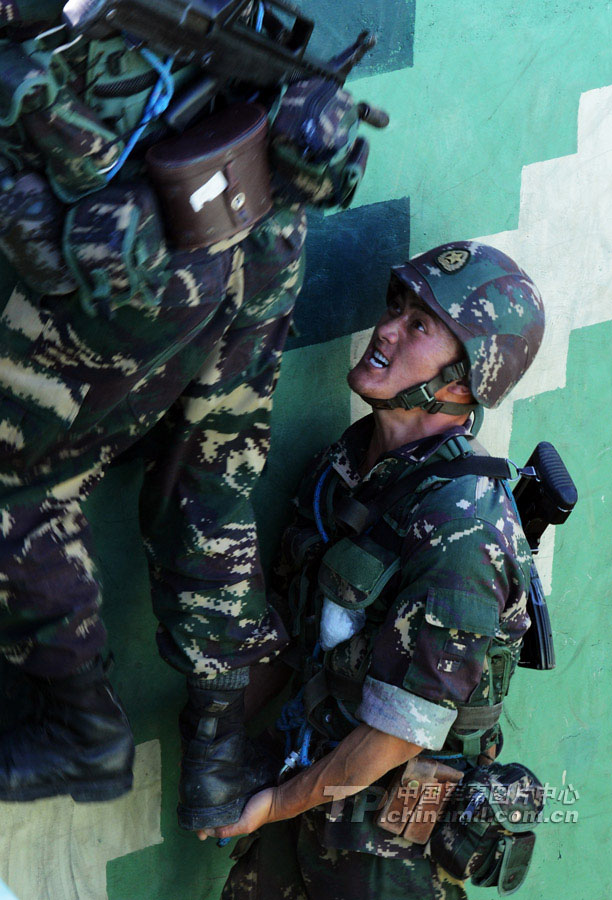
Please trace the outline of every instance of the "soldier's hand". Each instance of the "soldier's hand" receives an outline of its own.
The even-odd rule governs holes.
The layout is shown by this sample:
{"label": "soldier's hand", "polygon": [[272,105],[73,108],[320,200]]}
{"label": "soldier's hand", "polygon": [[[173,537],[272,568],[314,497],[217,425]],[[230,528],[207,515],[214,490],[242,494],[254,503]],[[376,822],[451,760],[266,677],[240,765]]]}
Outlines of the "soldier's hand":
{"label": "soldier's hand", "polygon": [[199,839],[204,841],[207,837],[226,838],[252,833],[272,819],[274,804],[275,792],[274,788],[266,788],[253,796],[247,803],[239,820],[234,824],[201,830],[197,832]]}

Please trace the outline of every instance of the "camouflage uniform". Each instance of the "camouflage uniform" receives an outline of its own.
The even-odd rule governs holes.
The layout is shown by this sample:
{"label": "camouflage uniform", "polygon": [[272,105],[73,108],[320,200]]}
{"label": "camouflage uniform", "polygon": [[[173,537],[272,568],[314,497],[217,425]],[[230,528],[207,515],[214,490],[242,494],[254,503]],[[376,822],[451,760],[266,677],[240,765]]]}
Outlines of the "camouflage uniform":
{"label": "camouflage uniform", "polygon": [[[372,417],[366,417],[349,428],[343,438],[320,456],[299,489],[295,519],[285,532],[277,587],[286,600],[284,618],[296,644],[286,657],[298,670],[300,681],[307,681],[324,666],[328,693],[307,711],[309,722],[315,726],[314,753],[325,752],[328,740],[341,740],[359,721],[421,746],[461,768],[473,763],[481,750],[501,740],[498,724],[465,736],[453,727],[462,708],[489,707],[503,700],[520,651],[521,639],[529,623],[526,608],[531,553],[501,482],[484,477],[467,475],[451,480],[432,476],[389,509],[365,534],[349,537],[335,517],[343,497],[367,490],[370,495],[430,462],[451,459],[471,450],[463,426],[385,454],[363,480],[357,472],[371,437]],[[270,828],[263,828],[261,838],[246,852],[245,841],[237,852],[244,851],[225,888],[224,900],[263,897],[364,897],[465,898],[464,888],[424,856],[424,848],[380,829],[374,822],[374,812],[389,777],[336,808],[332,804],[310,811],[291,826],[295,829],[291,862],[269,864],[281,857]],[[359,632],[313,662],[323,595],[348,609],[365,609],[365,624]],[[268,882],[283,865],[291,866],[298,885],[285,892],[279,881],[271,888]],[[267,889],[257,894],[259,877]]]}
{"label": "camouflage uniform", "polygon": [[[3,219],[0,246],[21,277],[0,314],[0,512],[3,541],[0,550],[0,653],[33,675],[60,678],[99,652],[106,636],[97,610],[100,600],[89,527],[80,506],[111,463],[132,446],[147,460],[141,510],[142,531],[148,551],[161,654],[178,670],[208,677],[251,664],[287,640],[280,619],[266,603],[250,495],[268,451],[271,401],[293,306],[302,282],[306,225],[300,199],[331,207],[355,189],[352,147],[358,118],[351,96],[333,86],[316,136],[337,162],[337,187],[318,194],[317,169],[311,183],[300,170],[300,185],[289,198],[290,174],[286,167],[276,186],[279,205],[250,232],[207,249],[173,252],[166,247],[155,201],[143,175],[142,153],[131,158],[109,185],[106,178],[142,117],[159,72],[120,35],[76,42],[58,50],[51,37],[24,40],[20,28],[46,15],[51,26],[64,4],[51,2],[43,10],[25,0],[0,10],[12,38],[0,43],[0,211]],[[309,92],[299,83],[288,90],[279,115],[290,105],[298,119]],[[196,66],[175,64],[170,79],[179,87],[198,71]],[[152,120],[143,135],[150,143],[160,125]],[[343,183],[340,171],[351,158],[350,174]],[[275,128],[272,145],[283,139],[282,129]]]}
{"label": "camouflage uniform", "polygon": [[348,900],[352,898],[383,898],[387,900],[466,900],[464,889],[429,858],[419,855],[411,859],[393,858],[394,854],[392,845],[388,855],[340,849],[322,843],[317,828],[317,813],[311,811],[294,820],[268,825],[255,835],[239,841],[232,855],[237,860],[222,893],[222,900],[309,900],[316,897],[325,900]]}
{"label": "camouflage uniform", "polygon": [[0,643],[7,658],[35,675],[65,675],[101,649],[105,634],[98,614],[99,596],[89,527],[80,505],[113,461],[136,441],[149,461],[144,483],[141,521],[151,564],[155,612],[160,620],[159,642],[163,655],[178,669],[208,674],[252,662],[280,644],[284,632],[275,614],[266,608],[250,494],[268,450],[271,397],[293,306],[301,281],[305,224],[302,214],[282,209],[257,228],[243,243],[226,250],[175,253],[171,275],[158,304],[150,307],[137,298],[116,310],[113,319],[87,316],[75,297],[37,301],[20,285],[13,291],[0,318],[2,333],[0,440],[2,444],[0,503],[2,518],[0,621]]}

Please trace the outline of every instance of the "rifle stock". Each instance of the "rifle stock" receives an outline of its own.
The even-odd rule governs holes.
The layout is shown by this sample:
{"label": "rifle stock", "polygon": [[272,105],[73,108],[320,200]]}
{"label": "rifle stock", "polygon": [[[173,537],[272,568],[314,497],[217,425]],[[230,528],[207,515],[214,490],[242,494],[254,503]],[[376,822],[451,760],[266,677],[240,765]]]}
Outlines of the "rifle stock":
{"label": "rifle stock", "polygon": [[[548,525],[561,524],[568,518],[578,499],[576,487],[560,456],[552,444],[541,441],[534,450],[526,464],[526,468],[532,467],[536,477],[522,477],[513,491],[526,538],[533,553],[537,553],[541,536]],[[551,625],[543,589],[535,565],[532,565],[531,584],[527,605],[527,611],[532,623],[525,636],[518,666],[542,670],[549,670],[555,668],[555,657]]]}

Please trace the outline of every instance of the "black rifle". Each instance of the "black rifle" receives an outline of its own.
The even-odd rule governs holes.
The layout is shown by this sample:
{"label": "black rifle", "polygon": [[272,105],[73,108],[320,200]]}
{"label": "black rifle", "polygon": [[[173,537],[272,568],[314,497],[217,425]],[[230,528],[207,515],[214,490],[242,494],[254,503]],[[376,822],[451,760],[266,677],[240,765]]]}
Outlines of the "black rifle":
{"label": "black rifle", "polygon": [[[193,84],[165,118],[169,125],[181,129],[225,84],[238,82],[266,89],[301,79],[318,76],[342,86],[350,71],[375,44],[374,36],[365,31],[344,51],[327,62],[305,55],[314,26],[313,21],[302,15],[286,0],[152,0],[69,0],[63,11],[64,21],[74,34],[91,34],[98,36],[108,30],[121,31],[161,53],[168,54],[183,63],[198,63],[205,71],[205,77]],[[360,103],[359,111],[362,119],[377,127],[385,127],[389,119],[380,111]]]}
{"label": "black rifle", "polygon": [[[524,532],[533,554],[537,554],[541,537],[547,525],[564,523],[578,500],[576,487],[555,447],[547,442],[541,442],[536,447],[526,464],[526,469],[533,468],[535,476],[522,476],[513,492]],[[525,635],[519,662],[519,666],[547,671],[555,667],[555,658],[551,626],[548,611],[541,584],[535,565],[531,566],[531,583],[527,611],[531,619],[531,625]]]}

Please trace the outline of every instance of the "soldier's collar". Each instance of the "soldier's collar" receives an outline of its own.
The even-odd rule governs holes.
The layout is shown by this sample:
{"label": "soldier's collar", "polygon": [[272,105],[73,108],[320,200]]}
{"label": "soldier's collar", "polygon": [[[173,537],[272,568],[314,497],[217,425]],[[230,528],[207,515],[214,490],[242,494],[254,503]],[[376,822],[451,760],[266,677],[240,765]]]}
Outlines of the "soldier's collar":
{"label": "soldier's collar", "polygon": [[359,472],[359,466],[366,452],[370,442],[374,426],[374,417],[372,413],[353,423],[343,434],[339,440],[331,446],[329,453],[329,462],[342,479],[352,488],[362,480]]}
{"label": "soldier's collar", "polygon": [[[374,416],[370,414],[352,424],[337,442],[331,446],[329,453],[329,461],[333,468],[349,486],[353,487],[362,480],[358,467],[368,448],[374,426]],[[444,432],[408,443],[384,455],[377,460],[376,466],[384,459],[397,458],[414,465],[421,464],[429,459],[455,438],[471,435],[469,426],[459,425],[451,428]]]}
{"label": "soldier's collar", "polygon": [[468,437],[470,434],[470,429],[464,425],[455,426],[440,434],[438,434],[409,443],[397,449],[388,455],[392,455],[406,460],[412,463],[416,463],[420,464],[426,461],[439,452],[442,447],[457,437]]}

